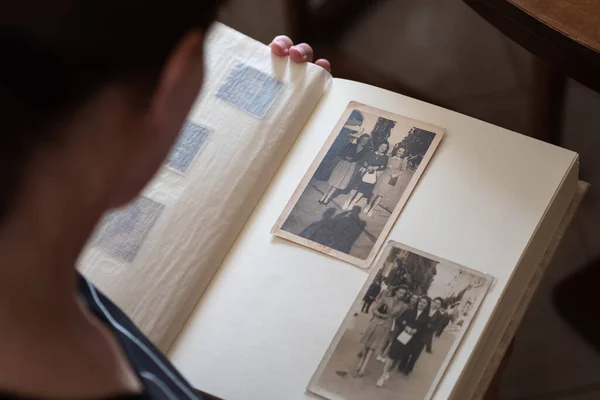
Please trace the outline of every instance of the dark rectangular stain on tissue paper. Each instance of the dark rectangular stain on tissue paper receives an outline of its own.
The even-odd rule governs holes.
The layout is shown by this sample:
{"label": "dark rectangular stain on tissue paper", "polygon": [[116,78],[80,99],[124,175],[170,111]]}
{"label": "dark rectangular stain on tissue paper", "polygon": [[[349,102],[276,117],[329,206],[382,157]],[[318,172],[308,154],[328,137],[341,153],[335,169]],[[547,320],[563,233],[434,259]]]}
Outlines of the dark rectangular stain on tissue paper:
{"label": "dark rectangular stain on tissue paper", "polygon": [[185,173],[200,150],[211,132],[212,131],[208,128],[186,120],[178,139],[173,148],[167,160],[166,164],[168,167],[180,172]]}
{"label": "dark rectangular stain on tissue paper", "polygon": [[275,78],[257,69],[241,63],[237,63],[232,70],[219,90],[216,96],[249,113],[259,118],[264,117],[268,111],[282,87],[283,83]]}
{"label": "dark rectangular stain on tissue paper", "polygon": [[151,230],[158,220],[165,207],[164,205],[146,197],[139,197],[125,208],[110,212],[104,216],[92,238],[91,245],[119,260],[129,262],[133,261],[148,235]]}

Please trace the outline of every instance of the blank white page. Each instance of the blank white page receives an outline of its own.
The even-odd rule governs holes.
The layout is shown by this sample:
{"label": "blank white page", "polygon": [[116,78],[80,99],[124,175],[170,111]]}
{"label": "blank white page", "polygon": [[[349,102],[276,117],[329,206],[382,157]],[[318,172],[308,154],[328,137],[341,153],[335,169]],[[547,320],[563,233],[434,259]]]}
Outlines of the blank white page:
{"label": "blank white page", "polygon": [[390,92],[354,82],[336,79],[315,111],[240,235],[171,351],[170,357],[191,383],[205,391],[226,399],[296,399],[313,398],[305,389],[349,308],[367,277],[367,272],[322,254],[271,236],[270,230],[311,163],[349,102],[355,101],[445,128],[445,137],[390,234],[389,238],[456,263],[491,274],[497,279],[451,363],[433,399],[447,398],[468,359],[531,238],[565,177],[578,159],[574,153],[441,108]]}

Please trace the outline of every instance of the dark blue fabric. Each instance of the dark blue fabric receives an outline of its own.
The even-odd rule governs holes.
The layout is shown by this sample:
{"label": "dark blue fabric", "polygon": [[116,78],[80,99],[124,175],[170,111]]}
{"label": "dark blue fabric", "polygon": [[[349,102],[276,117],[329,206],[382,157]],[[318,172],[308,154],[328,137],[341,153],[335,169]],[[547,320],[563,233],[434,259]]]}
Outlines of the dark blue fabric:
{"label": "dark blue fabric", "polygon": [[88,281],[80,275],[78,285],[80,294],[90,308],[113,332],[123,349],[131,365],[137,374],[145,389],[145,394],[140,399],[164,400],[162,399],[206,400],[196,395],[192,387],[170,363],[164,356],[145,336],[125,314],[111,301],[99,291]]}
{"label": "dark blue fabric", "polygon": [[[94,400],[209,400],[198,395],[195,391],[162,354],[145,336],[121,310],[83,277],[78,276],[78,289],[81,297],[100,320],[110,328],[122,348],[132,367],[138,376],[144,388],[143,393],[134,395],[116,395]],[[0,392],[0,400],[39,400],[44,398],[35,399],[14,394]]]}

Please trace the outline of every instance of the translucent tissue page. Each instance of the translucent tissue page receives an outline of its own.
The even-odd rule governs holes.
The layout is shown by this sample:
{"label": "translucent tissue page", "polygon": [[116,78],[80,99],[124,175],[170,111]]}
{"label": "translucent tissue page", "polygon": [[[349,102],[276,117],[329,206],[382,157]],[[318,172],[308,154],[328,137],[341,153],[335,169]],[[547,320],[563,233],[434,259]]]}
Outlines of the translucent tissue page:
{"label": "translucent tissue page", "polygon": [[311,163],[350,101],[356,101],[445,128],[446,134],[390,235],[391,239],[471,268],[491,274],[497,279],[432,399],[447,399],[454,387],[532,235],[566,174],[577,157],[575,153],[537,141],[471,118],[377,88],[336,79],[323,98],[247,224],[170,352],[172,361],[196,387],[225,399],[315,399],[305,389],[348,310],[367,278],[367,272],[312,250],[272,237],[270,230]]}
{"label": "translucent tissue page", "polygon": [[317,66],[291,64],[288,59],[271,56],[269,48],[222,25],[216,25],[210,34],[206,51],[206,74],[205,85],[175,146],[162,169],[140,197],[124,209],[107,214],[94,235],[80,261],[80,270],[127,313],[160,348],[167,349],[203,292],[287,153],[330,81],[330,75]]}

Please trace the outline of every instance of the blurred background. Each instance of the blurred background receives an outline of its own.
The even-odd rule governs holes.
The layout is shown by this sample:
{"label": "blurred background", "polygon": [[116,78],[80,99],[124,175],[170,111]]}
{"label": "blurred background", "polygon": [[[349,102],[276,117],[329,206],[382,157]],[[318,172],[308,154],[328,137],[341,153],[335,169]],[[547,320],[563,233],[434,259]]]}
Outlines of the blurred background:
{"label": "blurred background", "polygon": [[[535,57],[507,37],[461,0],[403,0],[367,1],[345,0],[345,11],[332,14],[315,22],[315,16],[304,13],[306,4],[314,8],[324,1],[292,0],[230,0],[219,19],[224,23],[266,44],[277,34],[287,34],[295,40],[305,40],[316,46],[317,57],[331,58],[334,76],[352,78],[426,100],[453,110],[520,133],[538,137],[531,121],[536,108],[531,94],[536,82]],[[564,279],[600,254],[600,157],[596,154],[600,148],[600,94],[573,80],[567,79],[564,92],[564,103],[556,113],[561,113],[563,123],[548,121],[560,134],[560,145],[579,153],[581,157],[581,179],[593,184],[563,240],[517,333],[514,350],[501,381],[500,398],[504,400],[579,400],[600,399],[600,356],[557,311],[552,300],[552,289]],[[593,304],[589,318],[600,320]]]}

